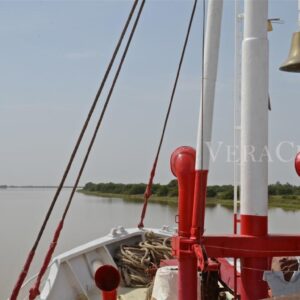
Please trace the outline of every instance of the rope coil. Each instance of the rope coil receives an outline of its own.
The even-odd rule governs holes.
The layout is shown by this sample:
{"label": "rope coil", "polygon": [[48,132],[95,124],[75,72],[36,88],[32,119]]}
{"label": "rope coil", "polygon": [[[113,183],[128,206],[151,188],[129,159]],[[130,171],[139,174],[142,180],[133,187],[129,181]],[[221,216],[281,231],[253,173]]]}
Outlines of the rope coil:
{"label": "rope coil", "polygon": [[143,287],[149,287],[160,264],[161,260],[166,259],[172,259],[171,248],[171,238],[164,238],[157,235],[152,232],[145,232],[145,241],[139,243],[135,245],[121,245],[120,248],[115,256],[115,258],[123,280],[126,287],[132,287],[136,288]]}

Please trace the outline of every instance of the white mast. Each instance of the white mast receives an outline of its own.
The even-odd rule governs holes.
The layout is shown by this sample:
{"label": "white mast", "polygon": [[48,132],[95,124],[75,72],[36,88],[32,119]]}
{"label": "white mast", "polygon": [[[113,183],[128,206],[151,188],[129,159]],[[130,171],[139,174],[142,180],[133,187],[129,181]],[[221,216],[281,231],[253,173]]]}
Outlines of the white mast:
{"label": "white mast", "polygon": [[268,0],[245,0],[245,6],[244,35],[242,55],[242,81],[241,94],[242,98],[241,115],[241,182],[241,215],[262,216],[267,217],[268,209],[268,158],[265,154],[268,143],[268,41],[267,32],[268,4]]}
{"label": "white mast", "polygon": [[209,170],[209,162],[210,154],[209,149],[206,145],[211,142],[213,115],[215,92],[215,86],[217,73],[219,53],[220,37],[222,16],[223,4],[223,0],[209,0],[208,2],[206,30],[205,35],[204,64],[204,78],[203,82],[204,86],[202,86],[203,90],[203,114],[201,111],[200,114],[198,128],[196,162],[196,170]]}
{"label": "white mast", "polygon": [[[267,30],[268,14],[268,0],[245,0],[244,29],[244,38],[242,48],[241,114],[241,214],[240,218],[241,222],[241,234],[256,236],[264,236],[268,234],[268,159],[266,153],[268,143],[268,81],[269,55]],[[246,270],[255,269],[263,270],[268,268],[268,263],[266,259],[262,258],[250,259],[241,259],[241,266],[243,269],[241,276],[243,291],[241,292],[243,300],[263,299],[267,297],[267,284],[262,280],[263,272],[258,271],[256,272]]]}
{"label": "white mast", "polygon": [[206,190],[210,154],[208,145],[211,141],[212,129],[213,113],[215,93],[215,86],[217,73],[220,39],[221,27],[223,4],[223,0],[209,0],[207,14],[207,23],[205,35],[203,69],[202,98],[200,102],[200,109],[198,129],[195,168],[196,172],[195,181],[194,198],[192,222],[191,234],[193,238],[200,238],[203,234],[204,230],[205,214]]}

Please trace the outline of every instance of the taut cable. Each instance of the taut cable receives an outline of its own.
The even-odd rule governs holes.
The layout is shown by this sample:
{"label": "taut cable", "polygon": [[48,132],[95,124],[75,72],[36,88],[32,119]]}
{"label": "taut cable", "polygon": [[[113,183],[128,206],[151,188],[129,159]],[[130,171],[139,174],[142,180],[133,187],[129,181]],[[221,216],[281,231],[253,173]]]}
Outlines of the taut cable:
{"label": "taut cable", "polygon": [[38,246],[52,212],[68,175],[80,145],[89,123],[104,87],[113,65],[126,32],[131,20],[139,0],[135,0],[133,4],[130,12],[115,49],[108,66],[95,97],[86,119],[71,155],[68,163],[58,187],[42,224],[32,248],[29,253],[26,260],[22,270],[15,285],[10,297],[10,300],[16,300],[22,285],[26,277]]}

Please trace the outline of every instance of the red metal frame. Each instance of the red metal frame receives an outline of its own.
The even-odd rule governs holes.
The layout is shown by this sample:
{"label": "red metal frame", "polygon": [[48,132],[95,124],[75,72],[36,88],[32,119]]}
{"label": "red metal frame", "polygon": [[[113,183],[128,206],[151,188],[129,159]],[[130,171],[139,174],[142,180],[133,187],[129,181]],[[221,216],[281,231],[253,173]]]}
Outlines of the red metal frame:
{"label": "red metal frame", "polygon": [[208,174],[208,170],[196,170],[195,173],[194,196],[192,219],[191,238],[199,241],[204,232],[205,210],[206,198],[207,182]]}
{"label": "red metal frame", "polygon": [[[219,258],[220,264],[219,268],[221,279],[226,283],[230,282],[229,287],[234,288],[236,297],[240,295],[242,300],[257,300],[268,294],[268,286],[262,279],[263,271],[269,269],[272,257],[279,256],[300,256],[300,235],[269,235],[267,227],[267,217],[241,215],[241,234],[225,235],[203,235],[204,216],[205,206],[207,171],[195,171],[195,150],[189,147],[179,147],[171,156],[171,168],[173,173],[178,179],[179,197],[178,202],[179,224],[178,235],[174,237],[172,245],[174,254],[178,259],[179,269],[179,300],[197,300],[197,266],[198,262],[202,271],[209,269],[209,258]],[[236,270],[236,260],[234,266],[226,263],[225,257],[231,257],[235,259],[241,259],[241,275]],[[193,187],[198,172],[198,181],[202,185],[198,189]],[[237,232],[238,219],[235,215],[234,224],[234,231]]]}
{"label": "red metal frame", "polygon": [[240,294],[240,290],[237,288],[241,286],[240,277],[240,272],[237,271],[237,268],[235,264],[232,266],[226,258],[218,258],[218,262],[220,263],[219,273],[223,283],[224,283],[228,286],[227,287],[234,291],[234,297],[237,298],[237,295]]}

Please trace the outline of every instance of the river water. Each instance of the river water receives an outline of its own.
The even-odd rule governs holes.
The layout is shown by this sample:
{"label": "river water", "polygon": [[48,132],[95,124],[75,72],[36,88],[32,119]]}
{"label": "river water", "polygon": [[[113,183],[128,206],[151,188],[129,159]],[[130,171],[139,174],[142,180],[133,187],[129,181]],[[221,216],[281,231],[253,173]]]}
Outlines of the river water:
{"label": "river water", "polygon": [[[6,299],[12,288],[39,229],[55,191],[54,189],[0,189],[0,263],[0,299]],[[107,234],[111,228],[120,225],[128,227],[135,227],[138,222],[142,206],[141,203],[126,202],[120,199],[98,198],[77,193],[73,202],[57,247],[56,254],[63,252],[76,246]],[[287,212],[281,209],[270,209],[269,214],[269,231],[273,233],[300,233],[300,211],[294,212]],[[64,189],[58,202],[37,252],[36,257],[29,274],[35,274],[41,264],[42,258],[48,247],[55,228],[61,216],[63,208],[67,200],[70,190]],[[206,208],[206,233],[232,233],[232,211],[220,206]],[[161,227],[165,225],[175,226],[176,207],[171,207],[159,204],[149,204],[145,223],[146,227]]]}

